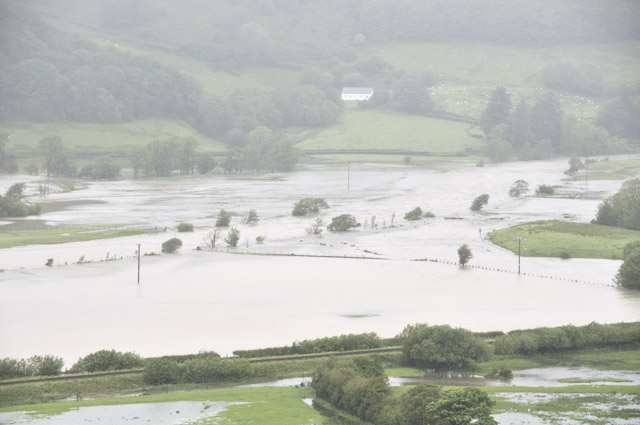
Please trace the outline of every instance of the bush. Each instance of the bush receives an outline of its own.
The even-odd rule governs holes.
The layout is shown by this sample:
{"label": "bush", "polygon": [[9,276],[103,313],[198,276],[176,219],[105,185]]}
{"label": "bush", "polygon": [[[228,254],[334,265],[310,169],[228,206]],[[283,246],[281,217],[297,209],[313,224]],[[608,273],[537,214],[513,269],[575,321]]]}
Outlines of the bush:
{"label": "bush", "polygon": [[9,358],[0,359],[0,379],[9,379],[33,376],[52,376],[60,374],[64,365],[63,359],[52,355],[46,355],[44,356],[33,356],[27,360],[23,359],[17,360]]}
{"label": "bush", "polygon": [[526,180],[519,180],[515,181],[510,188],[509,192],[509,196],[512,197],[518,197],[522,195],[527,195],[525,194],[529,191],[529,187],[528,182],[524,181]]}
{"label": "bush", "polygon": [[337,232],[346,231],[352,228],[359,227],[360,225],[355,218],[355,217],[349,214],[342,214],[342,215],[332,218],[332,222],[327,226],[328,231]]}
{"label": "bush", "polygon": [[422,217],[423,213],[420,207],[416,207],[416,208],[412,210],[404,215],[404,219],[410,221],[414,221],[418,220]]}
{"label": "bush", "polygon": [[599,205],[595,223],[603,225],[614,226],[635,230],[640,230],[640,178],[635,178],[624,182],[619,192],[608,198]]}
{"label": "bush", "polygon": [[144,361],[138,354],[131,352],[118,352],[114,350],[100,350],[79,359],[72,367],[70,371],[75,373],[86,372],[90,372],[132,369],[143,367]]}
{"label": "bush", "polygon": [[161,249],[163,253],[173,253],[179,249],[182,245],[182,241],[180,239],[176,238],[171,238],[163,243]]}
{"label": "bush", "polygon": [[489,199],[489,195],[487,194],[482,194],[474,199],[470,208],[473,211],[479,211],[487,204]]}
{"label": "bush", "polygon": [[423,324],[418,324],[405,327],[402,334],[403,338],[402,350],[407,363],[416,367],[437,369],[448,368],[460,368],[468,366],[473,361],[488,359],[488,348],[485,342],[476,336],[470,331],[459,328],[452,328],[448,325],[434,326]]}
{"label": "bush", "polygon": [[231,215],[223,209],[221,209],[216,221],[215,227],[228,227],[230,223],[231,217]]}
{"label": "bush", "polygon": [[538,186],[536,190],[536,194],[541,195],[552,195],[556,192],[555,191],[553,187],[549,185],[547,185],[543,184]]}
{"label": "bush", "polygon": [[146,362],[143,373],[143,378],[144,382],[150,385],[156,385],[173,384],[177,383],[180,375],[179,365],[174,361],[167,359],[160,358],[158,359],[151,359]]}
{"label": "bush", "polygon": [[325,209],[329,208],[327,201],[323,198],[318,198],[308,197],[302,199],[295,203],[292,212],[292,216],[305,216],[313,214],[318,214],[321,209]]}
{"label": "bush", "polygon": [[177,231],[180,232],[192,232],[194,231],[194,227],[193,224],[187,223],[179,223],[177,227]]}
{"label": "bush", "polygon": [[627,246],[635,246],[631,244],[637,245],[637,243],[633,242],[625,246],[624,256],[624,260],[615,278],[615,282],[619,285],[625,288],[636,289],[640,289],[640,247],[636,247],[633,249],[627,249]]}
{"label": "bush", "polygon": [[434,218],[435,216],[434,212],[428,211],[423,214],[423,217],[428,218]]}
{"label": "bush", "polygon": [[459,262],[460,266],[465,266],[473,256],[472,252],[470,248],[467,244],[463,244],[458,250]]}
{"label": "bush", "polygon": [[240,239],[240,232],[237,228],[233,227],[229,230],[229,231],[227,235],[224,239],[226,243],[229,247],[236,247]]}

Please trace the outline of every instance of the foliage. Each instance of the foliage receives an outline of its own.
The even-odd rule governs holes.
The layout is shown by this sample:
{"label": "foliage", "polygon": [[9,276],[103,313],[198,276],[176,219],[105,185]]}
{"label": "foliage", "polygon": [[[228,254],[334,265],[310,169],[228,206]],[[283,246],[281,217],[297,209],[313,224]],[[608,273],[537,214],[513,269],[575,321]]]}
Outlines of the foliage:
{"label": "foliage", "polygon": [[525,180],[519,179],[513,183],[509,190],[509,196],[512,197],[518,197],[522,195],[526,195],[526,194],[529,190],[529,184]]}
{"label": "foliage", "polygon": [[360,227],[361,225],[355,218],[355,217],[350,214],[343,214],[339,216],[333,217],[331,223],[327,225],[327,229],[332,232],[339,232],[346,231],[352,228]]}
{"label": "foliage", "polygon": [[244,225],[245,224],[257,224],[260,220],[257,213],[255,209],[251,209],[247,214],[243,220]]}
{"label": "foliage", "polygon": [[491,409],[495,402],[491,401],[486,392],[474,387],[466,387],[462,390],[456,389],[445,389],[439,395],[438,399],[426,406],[424,419],[425,423],[429,423],[447,425],[465,425],[469,424],[488,425],[497,425],[497,423],[491,415]]}
{"label": "foliage", "polygon": [[194,230],[194,226],[192,225],[194,224],[181,222],[177,226],[177,231],[180,232],[193,232]]}
{"label": "foliage", "polygon": [[489,195],[487,194],[482,194],[475,198],[472,203],[470,207],[471,211],[479,211],[487,204],[489,199]]}
{"label": "foliage", "polygon": [[633,247],[628,249],[625,246],[625,252],[623,264],[620,267],[615,279],[617,284],[625,288],[636,289],[640,289],[640,245],[636,242]]}
{"label": "foliage", "polygon": [[180,239],[176,238],[172,238],[162,243],[162,245],[161,249],[163,253],[173,253],[177,251],[182,245],[182,241]]}
{"label": "foliage", "polygon": [[24,191],[26,184],[27,183],[15,183],[9,187],[5,193],[5,197],[9,198],[13,198],[20,199],[24,196]]}
{"label": "foliage", "polygon": [[216,220],[215,227],[228,227],[230,223],[231,219],[231,215],[225,210],[221,209]]}
{"label": "foliage", "polygon": [[100,350],[82,357],[71,367],[70,372],[74,373],[107,371],[114,370],[121,370],[139,368],[143,366],[144,362],[142,358],[138,354],[131,352],[119,352],[113,350]]}
{"label": "foliage", "polygon": [[33,356],[27,359],[22,359],[18,360],[9,358],[4,358],[0,359],[0,379],[9,379],[33,376],[51,376],[60,374],[64,363],[62,358],[51,355]]}
{"label": "foliage", "polygon": [[539,195],[552,195],[555,193],[555,189],[552,186],[544,184],[540,184],[536,189],[536,194]]}
{"label": "foliage", "polygon": [[319,216],[311,226],[306,228],[306,230],[307,234],[312,235],[319,236],[323,231],[322,226],[326,225],[325,224],[323,220],[322,220]]}
{"label": "foliage", "polygon": [[313,214],[318,214],[321,209],[328,209],[329,207],[327,201],[323,198],[318,198],[308,197],[302,199],[295,203],[292,212],[292,216],[305,216]]}
{"label": "foliage", "polygon": [[510,96],[507,92],[505,87],[499,86],[492,93],[486,108],[481,115],[479,125],[485,134],[488,135],[491,130],[498,125],[506,123],[511,113],[511,108],[512,108]]}
{"label": "foliage", "polygon": [[464,266],[474,257],[470,248],[467,244],[463,244],[465,245],[460,246],[457,251],[458,252],[459,262],[460,266]]}
{"label": "foliage", "polygon": [[212,153],[207,152],[199,155],[198,159],[196,161],[196,166],[200,174],[207,174],[214,169],[218,165]]}
{"label": "foliage", "polygon": [[40,140],[39,146],[43,159],[44,167],[48,176],[52,175],[59,176],[70,176],[75,174],[76,169],[62,139],[56,135],[50,135]]}
{"label": "foliage", "polygon": [[600,109],[597,120],[597,124],[605,128],[611,134],[618,137],[636,140],[640,140],[640,121],[638,118],[640,115],[640,100],[637,90],[634,97],[626,90],[621,90],[622,94],[616,98],[609,101]]}
{"label": "foliage", "polygon": [[492,162],[503,162],[511,160],[515,155],[512,146],[508,140],[508,130],[505,124],[500,124],[492,129],[486,136],[487,141],[485,149],[487,155]]}
{"label": "foliage", "polygon": [[640,322],[632,323],[604,324],[591,323],[581,327],[570,325],[552,328],[541,328],[526,330],[518,330],[510,332],[506,335],[496,337],[494,344],[495,354],[502,355],[514,354],[529,355],[540,353],[547,353],[582,350],[588,348],[619,348],[629,346],[638,346],[640,342]]}
{"label": "foliage", "polygon": [[571,157],[569,161],[570,168],[565,172],[568,174],[572,174],[580,170],[585,168],[585,165],[583,164],[581,159],[576,157]]}
{"label": "foliage", "polygon": [[403,415],[402,425],[424,425],[425,410],[426,406],[437,400],[440,395],[440,387],[434,385],[424,384],[420,384],[413,387],[401,397],[401,404]]}
{"label": "foliage", "polygon": [[78,177],[97,179],[116,179],[120,174],[121,168],[118,164],[113,164],[110,157],[102,157],[97,159],[94,163],[84,166],[78,173]]}
{"label": "foliage", "polygon": [[408,325],[401,334],[403,340],[402,349],[405,359],[408,364],[422,368],[433,368],[437,369],[448,368],[460,368],[468,366],[471,362],[487,359],[489,351],[486,343],[471,332],[461,328],[452,328],[448,325],[432,326],[425,324]]}
{"label": "foliage", "polygon": [[418,220],[423,217],[423,212],[421,208],[417,207],[409,212],[408,212],[404,215],[404,219],[410,221],[414,221]]}
{"label": "foliage", "polygon": [[627,229],[640,230],[640,178],[636,178],[625,181],[618,193],[614,194],[599,205],[595,223],[603,225],[622,227]]}
{"label": "foliage", "polygon": [[23,202],[18,198],[11,196],[4,196],[4,197],[0,195],[0,217],[22,217],[30,215],[36,215],[40,214],[41,209],[40,205],[30,205]]}
{"label": "foliage", "polygon": [[204,242],[204,246],[208,249],[213,250],[216,248],[216,244],[218,243],[221,236],[221,230],[216,228],[212,230],[203,238]]}
{"label": "foliage", "polygon": [[326,337],[310,340],[296,341],[290,346],[268,348],[252,350],[237,350],[233,352],[234,355],[245,358],[293,355],[360,350],[379,348],[383,346],[383,341],[374,333],[365,333],[363,334],[349,334],[331,337]]}
{"label": "foliage", "polygon": [[9,133],[1,129],[0,130],[0,173],[6,172],[7,173],[17,173],[18,169],[15,156],[5,153],[5,147],[6,143],[11,139]]}
{"label": "foliage", "polygon": [[143,377],[145,383],[152,385],[174,384],[178,382],[180,375],[180,371],[177,363],[171,360],[162,358],[152,359],[145,362]]}
{"label": "foliage", "polygon": [[434,85],[434,79],[432,75],[424,73],[418,74],[405,73],[396,81],[393,92],[392,105],[399,110],[406,113],[415,114],[425,114],[431,111],[433,107],[429,94],[428,88]]}
{"label": "foliage", "polygon": [[240,237],[240,232],[237,228],[233,227],[232,227],[227,234],[227,235],[224,239],[226,244],[230,247],[237,247]]}

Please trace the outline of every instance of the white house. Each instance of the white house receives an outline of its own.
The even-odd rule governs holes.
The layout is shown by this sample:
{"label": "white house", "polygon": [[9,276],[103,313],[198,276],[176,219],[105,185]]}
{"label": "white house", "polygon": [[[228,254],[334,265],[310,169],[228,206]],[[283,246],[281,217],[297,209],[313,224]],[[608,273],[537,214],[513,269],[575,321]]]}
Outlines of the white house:
{"label": "white house", "polygon": [[373,92],[373,88],[357,87],[343,87],[342,92],[342,100],[346,101],[350,100],[363,101],[367,101],[372,96]]}

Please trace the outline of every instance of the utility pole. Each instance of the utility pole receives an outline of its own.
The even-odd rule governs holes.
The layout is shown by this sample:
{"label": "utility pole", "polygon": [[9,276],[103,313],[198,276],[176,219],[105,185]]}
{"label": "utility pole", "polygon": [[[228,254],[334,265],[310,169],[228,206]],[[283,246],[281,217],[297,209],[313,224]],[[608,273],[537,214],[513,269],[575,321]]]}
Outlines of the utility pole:
{"label": "utility pole", "polygon": [[141,244],[137,244],[138,248],[137,252],[138,260],[138,265],[137,282],[139,285],[140,281],[140,266],[141,250]]}
{"label": "utility pole", "polygon": [[521,241],[524,239],[520,237],[517,238],[518,244],[518,273],[520,276],[521,272]]}

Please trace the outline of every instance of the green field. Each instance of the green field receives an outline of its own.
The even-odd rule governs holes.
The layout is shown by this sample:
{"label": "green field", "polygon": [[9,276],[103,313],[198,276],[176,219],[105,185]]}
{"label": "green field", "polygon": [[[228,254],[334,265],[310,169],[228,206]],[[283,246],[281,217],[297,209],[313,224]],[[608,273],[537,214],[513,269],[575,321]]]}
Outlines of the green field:
{"label": "green field", "polygon": [[636,231],[613,227],[593,224],[550,221],[543,221],[520,225],[494,231],[488,235],[492,242],[517,254],[518,250],[517,238],[523,238],[521,246],[521,255],[537,257],[557,257],[621,259],[624,246],[628,243],[640,239],[640,231]]}
{"label": "green field", "polygon": [[396,150],[422,152],[427,152],[436,155],[452,155],[466,153],[475,153],[481,150],[483,146],[483,142],[466,134],[468,124],[420,116],[405,115],[385,110],[375,110],[345,109],[343,116],[338,123],[331,127],[320,131],[297,145],[301,150]]}
{"label": "green field", "polygon": [[114,154],[126,154],[134,148],[143,146],[150,142],[175,137],[179,138],[192,137],[199,141],[200,149],[211,151],[223,151],[227,148],[220,142],[205,136],[184,123],[174,121],[158,120],[142,120],[128,123],[116,124],[95,124],[64,122],[48,123],[28,123],[16,124],[5,128],[11,135],[11,139],[6,148],[21,155],[37,153],[39,141],[46,136],[54,134],[59,135],[73,153],[89,153],[97,155]]}
{"label": "green field", "polygon": [[571,176],[571,180],[583,181],[587,179],[592,180],[624,180],[630,178],[637,177],[640,173],[640,159],[618,159],[610,160],[602,160],[588,164],[588,170],[583,169]]}
{"label": "green field", "polygon": [[0,231],[0,249],[37,244],[57,244],[75,242],[81,242],[102,239],[106,239],[124,237],[156,232],[153,229],[129,228],[122,226],[93,226],[91,227],[55,228],[36,230],[16,230]]}

